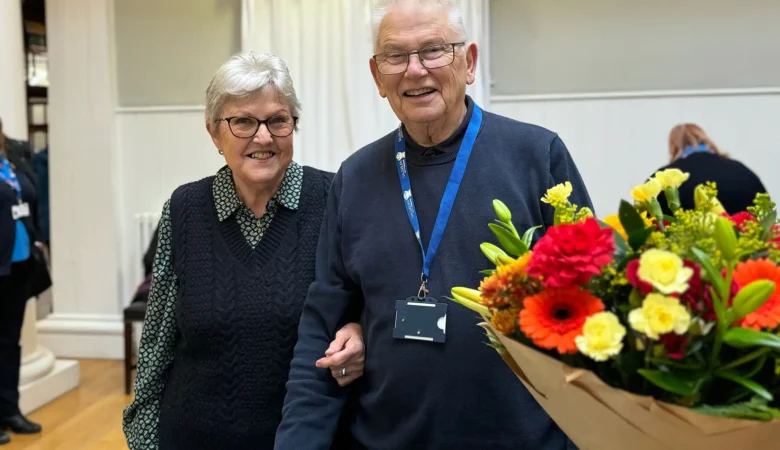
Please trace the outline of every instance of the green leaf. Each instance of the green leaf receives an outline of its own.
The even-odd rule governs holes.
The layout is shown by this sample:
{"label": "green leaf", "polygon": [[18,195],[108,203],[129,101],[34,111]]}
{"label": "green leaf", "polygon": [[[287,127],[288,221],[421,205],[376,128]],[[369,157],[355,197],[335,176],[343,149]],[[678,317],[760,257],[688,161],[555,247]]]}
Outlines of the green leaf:
{"label": "green leaf", "polygon": [[628,300],[628,304],[632,309],[641,307],[644,297],[638,289],[635,288],[630,292]]}
{"label": "green leaf", "polygon": [[638,230],[628,233],[629,240],[629,244],[634,250],[638,250],[647,240],[652,233],[653,229],[650,227]]}
{"label": "green leaf", "polygon": [[726,283],[719,271],[716,270],[711,261],[709,255],[704,252],[700,249],[696,247],[692,247],[691,250],[695,258],[704,269],[716,290],[716,292],[719,296],[724,292],[730,292],[726,287]]}
{"label": "green leaf", "polygon": [[747,373],[743,375],[746,377],[751,378],[757,375],[764,367],[768,358],[766,354],[757,359],[754,367]]}
{"label": "green leaf", "polygon": [[645,229],[645,223],[639,212],[631,204],[624,200],[622,200],[618,212],[618,217],[624,229],[629,236],[636,231]]}
{"label": "green leaf", "polygon": [[704,378],[697,378],[693,377],[686,379],[669,372],[657,370],[639,369],[637,372],[646,379],[658,387],[672,393],[687,397],[693,396],[697,393]]}
{"label": "green leaf", "polygon": [[488,225],[496,237],[498,238],[499,242],[503,248],[509,255],[520,256],[528,251],[528,247],[512,233],[506,229],[496,224],[492,223]]}
{"label": "green leaf", "polygon": [[740,319],[755,311],[765,303],[775,290],[775,283],[769,280],[762,279],[754,281],[741,288],[734,298],[732,309],[735,314],[735,319]]}
{"label": "green leaf", "polygon": [[486,269],[488,270],[484,270],[480,271],[480,274],[482,274],[486,276],[489,276],[493,275],[496,271],[496,269]]}
{"label": "green leaf", "polygon": [[714,376],[734,382],[753,392],[763,398],[769,401],[773,401],[773,397],[771,393],[758,383],[733,372],[728,371],[724,372],[717,372]]}
{"label": "green leaf", "polygon": [[533,241],[533,237],[535,232],[537,229],[541,229],[541,226],[534,226],[525,231],[525,232],[522,237],[522,240],[526,247],[531,248],[531,245]]}
{"label": "green leaf", "polygon": [[780,417],[780,410],[768,406],[768,402],[763,399],[755,398],[748,402],[718,406],[705,405],[691,409],[694,411],[702,414],[740,419],[770,421]]}
{"label": "green leaf", "polygon": [[776,210],[772,210],[770,213],[763,217],[759,222],[762,228],[762,239],[767,239],[771,230],[772,226],[776,223],[777,219],[777,214]]}
{"label": "green leaf", "polygon": [[669,215],[664,214],[662,217],[663,217],[663,220],[665,220],[669,222],[670,224],[672,223],[676,223],[677,221],[678,220],[674,217]]}
{"label": "green leaf", "polygon": [[751,329],[738,327],[730,329],[724,334],[723,341],[726,345],[739,349],[758,346],[770,347],[780,349],[780,337],[773,334],[757,331]]}

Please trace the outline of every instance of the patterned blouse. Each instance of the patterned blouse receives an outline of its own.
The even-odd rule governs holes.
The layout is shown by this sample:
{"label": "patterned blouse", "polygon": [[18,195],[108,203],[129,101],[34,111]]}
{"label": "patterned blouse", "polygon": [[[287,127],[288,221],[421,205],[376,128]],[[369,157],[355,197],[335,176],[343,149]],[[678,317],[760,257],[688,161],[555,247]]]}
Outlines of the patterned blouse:
{"label": "patterned blouse", "polygon": [[[159,402],[164,388],[167,369],[173,360],[178,331],[175,316],[178,283],[172,263],[172,234],[169,199],[165,204],[161,218],[158,245],[153,266],[153,279],[148,300],[146,316],[141,339],[134,401],[125,409],[123,424],[129,447],[133,450],[152,450],[158,447]],[[253,249],[258,245],[280,206],[292,210],[298,209],[302,186],[303,168],[293,161],[288,168],[279,189],[269,202],[263,216],[259,218],[238,198],[230,169],[226,166],[218,171],[213,181],[213,196],[219,222],[223,221],[234,215],[246,240]]]}

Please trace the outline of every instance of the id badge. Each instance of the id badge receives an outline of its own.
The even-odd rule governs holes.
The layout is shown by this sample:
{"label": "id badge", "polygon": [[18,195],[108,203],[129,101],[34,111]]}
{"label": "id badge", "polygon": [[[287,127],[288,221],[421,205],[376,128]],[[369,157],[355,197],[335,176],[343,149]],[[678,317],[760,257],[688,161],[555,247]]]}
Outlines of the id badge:
{"label": "id badge", "polygon": [[13,220],[16,220],[30,216],[30,209],[28,203],[23,203],[12,206],[12,216]]}
{"label": "id badge", "polygon": [[421,299],[415,296],[404,300],[396,300],[396,313],[393,337],[398,339],[415,340],[440,343],[444,343],[446,339],[447,304],[437,302],[430,298]]}

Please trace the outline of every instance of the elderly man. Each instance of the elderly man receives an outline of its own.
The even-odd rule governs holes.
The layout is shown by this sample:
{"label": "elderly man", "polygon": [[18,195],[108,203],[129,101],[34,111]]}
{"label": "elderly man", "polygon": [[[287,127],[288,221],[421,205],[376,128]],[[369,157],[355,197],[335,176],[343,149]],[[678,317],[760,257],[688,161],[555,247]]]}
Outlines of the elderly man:
{"label": "elderly man", "polygon": [[[571,157],[559,136],[547,130],[482,111],[465,93],[467,85],[474,82],[478,47],[466,40],[459,12],[451,0],[399,0],[387,2],[375,12],[376,52],[369,64],[381,97],[385,97],[402,124],[399,129],[357,151],[343,163],[332,184],[318,247],[316,277],[310,288],[302,317],[275,449],[282,450],[335,449],[420,449],[563,450],[575,448],[490,347],[473,312],[445,300],[453,285],[476,285],[489,262],[479,251],[479,242],[494,240],[487,225],[494,217],[491,201],[498,197],[507,203],[522,228],[553,224],[553,210],[539,201],[547,189],[566,180],[573,185],[572,203],[592,207],[587,191]],[[363,307],[366,359],[364,379],[354,385],[354,397],[349,398],[322,367],[339,367],[327,346],[355,303]]]}

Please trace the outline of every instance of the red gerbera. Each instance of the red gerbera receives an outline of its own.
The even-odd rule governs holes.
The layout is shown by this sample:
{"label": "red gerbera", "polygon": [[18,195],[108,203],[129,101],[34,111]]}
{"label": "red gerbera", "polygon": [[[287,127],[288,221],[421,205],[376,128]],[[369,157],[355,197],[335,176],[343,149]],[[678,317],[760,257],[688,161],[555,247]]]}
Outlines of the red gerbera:
{"label": "red gerbera", "polygon": [[612,261],[613,255],[615,249],[612,228],[601,228],[597,221],[591,217],[582,222],[551,227],[544,236],[537,243],[532,257],[528,267],[528,274],[535,277],[541,277],[543,284],[547,287],[558,287],[578,285],[588,282],[591,277],[600,273],[603,266]]}
{"label": "red gerbera", "polygon": [[556,349],[561,354],[573,354],[577,352],[575,338],[581,334],[584,323],[589,316],[604,310],[603,302],[589,292],[573,286],[547,289],[538,294],[525,298],[523,305],[524,309],[519,312],[519,324],[523,333],[531,339],[535,345],[545,349]]}

